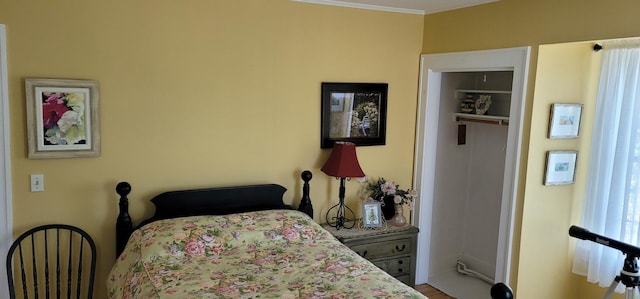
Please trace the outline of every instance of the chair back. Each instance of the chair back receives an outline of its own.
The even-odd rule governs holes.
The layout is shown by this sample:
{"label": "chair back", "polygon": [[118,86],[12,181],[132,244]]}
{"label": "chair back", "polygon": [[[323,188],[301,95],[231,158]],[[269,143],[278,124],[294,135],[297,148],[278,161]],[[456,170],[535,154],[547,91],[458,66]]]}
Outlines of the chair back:
{"label": "chair back", "polygon": [[79,299],[92,298],[96,261],[96,247],[92,238],[84,231],[78,227],[62,224],[52,224],[35,227],[29,230],[18,237],[9,249],[6,262],[10,298],[14,299],[21,292],[23,298],[75,298]]}

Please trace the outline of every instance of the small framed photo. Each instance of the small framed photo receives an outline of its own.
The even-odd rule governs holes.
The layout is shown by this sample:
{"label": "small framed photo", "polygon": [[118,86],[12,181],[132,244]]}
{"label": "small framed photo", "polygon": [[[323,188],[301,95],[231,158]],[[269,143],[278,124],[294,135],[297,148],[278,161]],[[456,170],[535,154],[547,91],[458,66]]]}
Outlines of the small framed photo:
{"label": "small framed photo", "polygon": [[544,185],[556,185],[573,184],[575,181],[575,174],[578,151],[548,151],[546,159],[545,172]]}
{"label": "small framed photo", "polygon": [[368,228],[377,228],[382,227],[383,224],[381,207],[381,203],[377,201],[367,201],[363,203],[362,207],[363,227]]}
{"label": "small framed photo", "polygon": [[548,136],[550,139],[571,138],[578,138],[579,134],[580,125],[583,106],[582,104],[556,104],[551,105],[550,122]]}
{"label": "small framed photo", "polygon": [[100,156],[100,151],[99,101],[98,82],[90,80],[49,79],[35,78],[25,78],[27,118],[28,150],[28,159],[57,158],[84,157]]}

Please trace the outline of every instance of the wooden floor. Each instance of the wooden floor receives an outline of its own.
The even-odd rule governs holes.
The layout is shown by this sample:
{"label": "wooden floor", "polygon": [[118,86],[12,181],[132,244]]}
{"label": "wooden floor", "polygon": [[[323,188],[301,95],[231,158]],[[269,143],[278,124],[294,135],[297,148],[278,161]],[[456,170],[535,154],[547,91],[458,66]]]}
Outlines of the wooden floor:
{"label": "wooden floor", "polygon": [[451,297],[445,294],[439,290],[430,286],[427,284],[424,284],[420,285],[416,285],[415,288],[417,290],[421,293],[426,296],[430,299],[456,299],[453,297]]}

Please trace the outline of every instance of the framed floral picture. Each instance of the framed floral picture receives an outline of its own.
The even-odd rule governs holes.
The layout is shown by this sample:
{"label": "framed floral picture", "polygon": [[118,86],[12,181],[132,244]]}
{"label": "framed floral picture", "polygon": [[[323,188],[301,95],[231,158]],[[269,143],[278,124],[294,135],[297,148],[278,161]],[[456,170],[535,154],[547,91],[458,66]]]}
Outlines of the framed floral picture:
{"label": "framed floral picture", "polygon": [[54,158],[91,157],[100,156],[99,94],[97,81],[88,80],[25,78],[27,118],[28,148],[28,159]]}
{"label": "framed floral picture", "polygon": [[368,145],[384,145],[386,141],[386,121],[388,84],[384,83],[336,83],[322,82],[321,148],[332,148],[336,141],[352,142],[359,146]]}

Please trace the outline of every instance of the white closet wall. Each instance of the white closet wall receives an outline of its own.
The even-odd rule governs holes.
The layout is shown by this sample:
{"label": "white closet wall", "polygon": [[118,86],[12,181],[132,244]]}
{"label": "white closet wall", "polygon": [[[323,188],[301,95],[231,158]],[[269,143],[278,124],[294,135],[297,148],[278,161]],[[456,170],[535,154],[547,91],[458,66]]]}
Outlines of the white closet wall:
{"label": "white closet wall", "polygon": [[467,124],[469,153],[468,178],[466,187],[465,208],[463,233],[462,255],[461,259],[471,268],[490,277],[495,277],[496,255],[497,249],[504,169],[505,151],[507,136],[507,127],[488,124]]}
{"label": "white closet wall", "polygon": [[[491,277],[495,276],[502,192],[508,127],[501,125],[455,121],[454,113],[458,112],[460,100],[465,96],[459,90],[511,90],[512,72],[457,73],[442,73],[440,116],[438,128],[437,152],[432,224],[430,279],[442,275],[450,275],[455,269],[457,260],[463,261],[469,268]],[[466,144],[458,145],[458,127],[461,123],[466,125]],[[494,102],[496,111],[506,111],[500,102],[509,99],[508,95],[495,97]]]}

